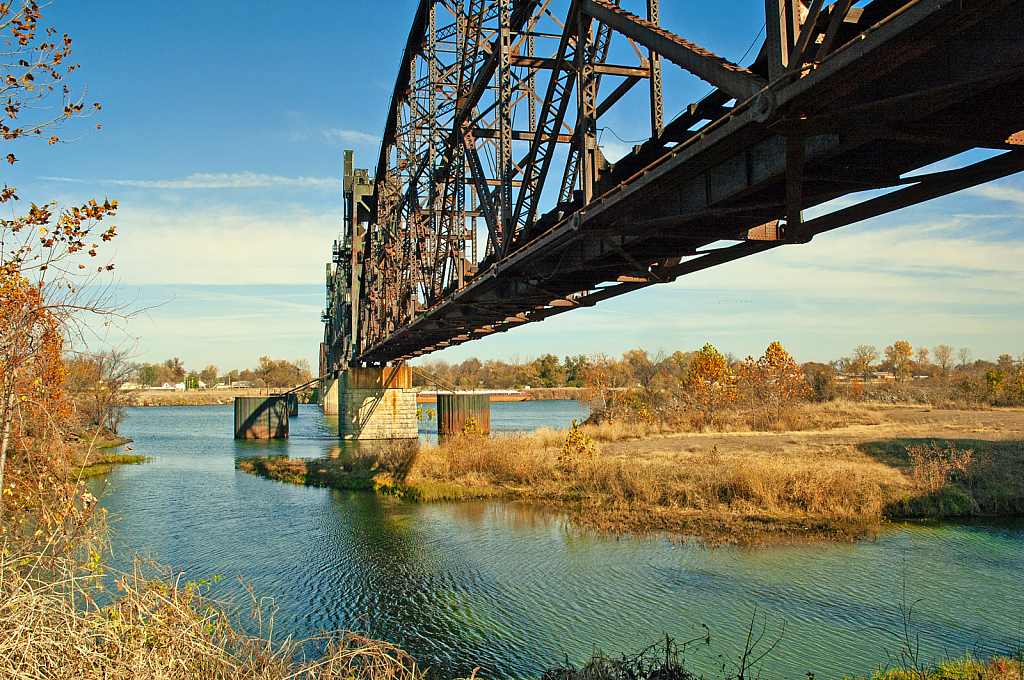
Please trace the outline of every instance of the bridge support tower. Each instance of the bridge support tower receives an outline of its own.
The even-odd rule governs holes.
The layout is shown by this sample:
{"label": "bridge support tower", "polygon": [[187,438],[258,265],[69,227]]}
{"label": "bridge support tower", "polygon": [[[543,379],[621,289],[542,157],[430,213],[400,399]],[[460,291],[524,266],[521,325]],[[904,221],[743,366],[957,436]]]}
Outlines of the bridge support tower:
{"label": "bridge support tower", "polygon": [[337,415],[339,402],[338,397],[338,388],[339,380],[335,378],[322,378],[320,382],[320,388],[318,392],[318,403],[325,415]]}
{"label": "bridge support tower", "polygon": [[342,371],[335,385],[337,393],[337,411],[339,418],[339,437],[346,440],[415,439],[418,435],[418,425],[416,417],[416,395],[412,387],[411,369],[405,364],[397,366],[350,367]]}

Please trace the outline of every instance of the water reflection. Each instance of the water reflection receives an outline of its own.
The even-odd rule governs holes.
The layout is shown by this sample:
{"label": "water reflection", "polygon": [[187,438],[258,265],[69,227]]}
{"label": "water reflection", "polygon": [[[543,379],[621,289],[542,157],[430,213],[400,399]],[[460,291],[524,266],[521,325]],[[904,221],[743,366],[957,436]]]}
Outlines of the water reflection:
{"label": "water reflection", "polygon": [[123,517],[116,540],[122,552],[152,549],[160,560],[191,571],[192,578],[225,573],[219,594],[245,601],[233,575],[241,572],[259,595],[273,597],[278,608],[277,629],[302,636],[337,627],[358,627],[402,645],[442,677],[465,677],[478,665],[484,677],[532,677],[567,654],[578,662],[598,646],[612,653],[637,649],[666,632],[684,639],[706,622],[712,629],[713,650],[689,660],[697,667],[713,673],[712,654],[738,650],[755,606],[776,630],[786,620],[786,636],[765,664],[766,677],[801,677],[810,670],[823,677],[870,673],[894,645],[879,629],[900,627],[898,608],[905,581],[908,599],[923,598],[914,611],[926,657],[936,659],[981,645],[1006,647],[1019,639],[1024,597],[1019,586],[1024,544],[1024,524],[923,525],[891,526],[870,541],[762,549],[706,548],[693,541],[599,537],[575,530],[561,514],[538,506],[490,501],[416,505],[392,497],[300,487],[257,478],[234,470],[235,456],[271,452],[306,458],[352,454],[333,437],[332,423],[304,404],[288,441],[239,443],[231,438],[232,407],[133,409],[122,431],[135,439],[135,451],[155,458],[151,464],[116,469],[110,479],[116,490],[101,502]]}

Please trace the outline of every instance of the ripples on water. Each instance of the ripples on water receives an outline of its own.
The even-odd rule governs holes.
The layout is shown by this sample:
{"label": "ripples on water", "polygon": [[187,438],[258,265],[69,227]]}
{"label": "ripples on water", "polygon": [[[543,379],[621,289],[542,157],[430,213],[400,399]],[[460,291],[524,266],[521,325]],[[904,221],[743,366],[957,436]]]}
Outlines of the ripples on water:
{"label": "ripples on water", "polygon": [[[360,628],[401,645],[441,677],[465,677],[478,665],[484,677],[528,677],[564,658],[581,661],[597,646],[612,654],[638,649],[666,632],[682,640],[700,635],[700,622],[711,627],[713,652],[697,651],[687,660],[710,674],[714,653],[738,653],[755,607],[775,632],[785,620],[785,636],[765,663],[765,676],[802,678],[811,670],[820,678],[870,673],[899,645],[881,629],[901,629],[898,608],[905,580],[907,601],[920,600],[913,614],[928,659],[998,646],[1005,651],[1023,638],[1024,593],[1021,588],[1024,524],[889,527],[874,539],[855,543],[757,549],[703,547],[692,541],[595,537],[572,529],[560,515],[526,505],[491,502],[417,505],[389,497],[302,487],[260,479],[234,470],[235,456],[271,452],[312,459],[336,446],[331,423],[313,406],[302,405],[287,442],[237,442],[231,438],[231,406],[133,409],[121,432],[135,440],[134,451],[155,458],[149,465],[118,467],[109,478],[113,490],[102,503],[121,517],[115,542],[118,552],[147,552],[196,578],[225,574],[216,595],[245,602],[235,575],[240,574],[277,607],[276,630],[305,636],[340,627]],[[533,402],[493,405],[492,418],[511,430],[516,407],[529,405],[524,417],[531,425],[567,425],[574,416],[562,401],[547,415]]]}

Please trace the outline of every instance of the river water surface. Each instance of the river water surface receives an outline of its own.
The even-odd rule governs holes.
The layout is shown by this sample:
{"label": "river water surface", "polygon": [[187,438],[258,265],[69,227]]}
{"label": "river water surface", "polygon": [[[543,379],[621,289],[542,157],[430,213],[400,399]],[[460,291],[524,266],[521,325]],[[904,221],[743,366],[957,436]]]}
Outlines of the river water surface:
{"label": "river water surface", "polygon": [[[735,656],[742,648],[752,616],[768,625],[766,640],[782,639],[763,662],[762,677],[803,679],[811,671],[819,678],[868,675],[901,649],[899,641],[885,630],[903,630],[900,602],[914,603],[911,626],[920,637],[922,659],[931,662],[969,652],[1007,651],[1024,641],[1024,523],[890,526],[868,541],[766,548],[704,547],[694,541],[594,536],[571,527],[560,514],[527,505],[499,502],[416,504],[389,497],[298,486],[262,479],[234,470],[235,456],[272,452],[313,459],[336,445],[331,423],[314,405],[301,405],[288,441],[242,442],[232,439],[232,406],[131,408],[121,433],[134,439],[133,451],[154,458],[149,464],[115,468],[101,504],[117,516],[113,566],[124,568],[131,552],[149,554],[196,580],[224,574],[214,594],[243,603],[238,573],[263,597],[274,598],[276,631],[307,637],[325,629],[358,628],[401,645],[439,677],[466,677],[478,665],[482,677],[537,677],[548,665],[586,659],[596,646],[613,655],[638,649],[667,633],[681,640],[700,636],[706,623],[712,643],[687,654],[687,664],[712,675],[719,654]],[[573,401],[492,404],[493,428],[567,427],[582,412]]]}

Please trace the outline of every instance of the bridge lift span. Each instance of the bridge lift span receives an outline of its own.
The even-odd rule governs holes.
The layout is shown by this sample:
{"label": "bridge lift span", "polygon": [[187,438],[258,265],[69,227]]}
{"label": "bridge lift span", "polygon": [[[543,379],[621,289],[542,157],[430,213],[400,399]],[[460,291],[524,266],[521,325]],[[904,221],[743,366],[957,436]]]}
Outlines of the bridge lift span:
{"label": "bridge lift span", "polygon": [[[687,40],[661,24],[656,0],[421,0],[413,22],[389,107],[375,174],[353,169],[350,151],[346,153],[346,228],[328,268],[328,305],[321,371],[395,362],[492,334],[785,244],[807,243],[814,235],[1024,170],[1024,0],[874,0],[856,8],[853,0],[765,0],[766,37],[754,62],[745,69]],[[597,142],[600,119],[632,91],[647,99],[651,137],[615,163],[606,161]],[[664,120],[662,72],[680,68],[715,88],[672,120]],[[966,168],[913,175],[909,173],[976,147],[1003,152]],[[803,211],[844,195],[872,189],[892,189],[885,194],[805,221]]]}

